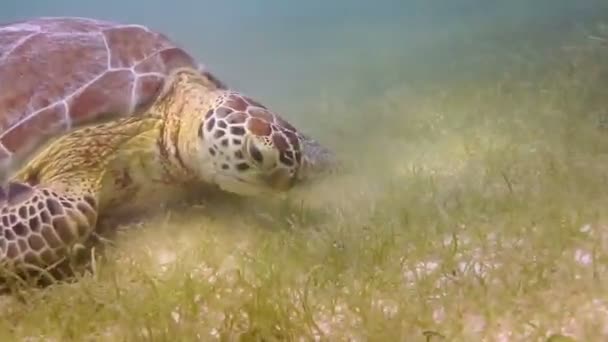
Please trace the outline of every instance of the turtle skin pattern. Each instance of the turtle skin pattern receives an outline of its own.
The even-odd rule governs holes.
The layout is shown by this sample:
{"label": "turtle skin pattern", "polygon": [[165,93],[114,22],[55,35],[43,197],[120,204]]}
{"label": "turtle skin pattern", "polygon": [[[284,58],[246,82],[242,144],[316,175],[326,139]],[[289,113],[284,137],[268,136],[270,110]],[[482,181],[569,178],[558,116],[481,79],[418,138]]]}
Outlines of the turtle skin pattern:
{"label": "turtle skin pattern", "polygon": [[82,193],[78,195],[59,192],[47,187],[32,187],[22,182],[12,181],[8,185],[5,190],[0,191],[0,214],[1,228],[0,249],[3,253],[4,259],[19,263],[43,266],[49,266],[55,263],[67,254],[67,248],[88,238],[97,220],[96,201],[91,194]]}

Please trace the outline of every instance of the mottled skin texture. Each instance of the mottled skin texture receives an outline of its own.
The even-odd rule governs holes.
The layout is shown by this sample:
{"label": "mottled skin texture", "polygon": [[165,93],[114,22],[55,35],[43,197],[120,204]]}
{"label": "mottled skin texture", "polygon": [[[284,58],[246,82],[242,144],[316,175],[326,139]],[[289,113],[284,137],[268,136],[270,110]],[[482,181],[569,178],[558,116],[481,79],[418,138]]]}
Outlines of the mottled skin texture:
{"label": "mottled skin texture", "polygon": [[306,178],[308,172],[326,161],[327,151],[259,103],[226,88],[209,76],[194,69],[180,69],[171,76],[163,95],[143,114],[76,130],[53,141],[17,172],[0,196],[0,260],[18,271],[26,264],[47,267],[60,261],[76,243],[85,243],[95,232],[100,215],[114,213],[126,204],[148,206],[162,199],[181,198],[201,185],[211,185],[232,193],[247,195],[282,192],[291,188],[297,180]]}

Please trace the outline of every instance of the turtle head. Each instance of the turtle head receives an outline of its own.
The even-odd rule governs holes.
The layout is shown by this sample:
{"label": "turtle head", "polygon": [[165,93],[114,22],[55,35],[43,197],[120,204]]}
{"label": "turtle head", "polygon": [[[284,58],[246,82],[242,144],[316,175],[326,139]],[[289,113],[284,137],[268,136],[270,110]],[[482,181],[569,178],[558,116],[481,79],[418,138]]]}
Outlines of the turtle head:
{"label": "turtle head", "polygon": [[173,104],[176,119],[168,121],[179,122],[178,132],[164,134],[175,136],[184,136],[174,140],[179,155],[178,162],[186,166],[195,177],[205,182],[214,184],[226,191],[243,195],[255,195],[263,193],[283,192],[326,169],[333,159],[331,152],[304,135],[288,122],[258,102],[247,96],[229,89],[207,72],[200,72],[187,69],[176,73],[177,78],[169,83],[173,96],[168,97]]}
{"label": "turtle head", "polygon": [[252,195],[268,192],[282,192],[290,189],[299,182],[318,170],[324,158],[331,154],[317,143],[306,137],[288,122],[258,102],[242,94],[229,90],[214,91],[215,97],[210,108],[203,115],[198,131],[201,147],[199,152],[208,167],[213,172],[212,181],[226,191],[247,195]]}

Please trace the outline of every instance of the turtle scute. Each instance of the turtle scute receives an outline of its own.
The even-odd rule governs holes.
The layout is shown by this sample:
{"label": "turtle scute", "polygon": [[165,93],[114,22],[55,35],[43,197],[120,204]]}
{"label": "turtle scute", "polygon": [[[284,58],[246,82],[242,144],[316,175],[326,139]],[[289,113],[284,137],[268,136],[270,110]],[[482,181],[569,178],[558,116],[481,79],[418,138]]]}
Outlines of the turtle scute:
{"label": "turtle scute", "polygon": [[8,173],[29,158],[32,153],[51,139],[81,127],[125,117],[139,115],[155,102],[170,73],[177,68],[188,67],[203,71],[201,65],[187,52],[163,34],[141,25],[132,25],[87,18],[63,17],[42,17],[0,25],[0,180],[5,181]]}

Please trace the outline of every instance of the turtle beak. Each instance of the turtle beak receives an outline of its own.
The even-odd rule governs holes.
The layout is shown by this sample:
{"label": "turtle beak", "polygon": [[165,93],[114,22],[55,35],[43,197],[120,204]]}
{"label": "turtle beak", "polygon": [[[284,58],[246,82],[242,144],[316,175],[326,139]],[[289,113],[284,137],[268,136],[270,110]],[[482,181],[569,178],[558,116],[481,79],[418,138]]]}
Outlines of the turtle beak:
{"label": "turtle beak", "polygon": [[289,170],[283,169],[277,169],[267,176],[263,177],[266,179],[264,179],[272,188],[282,192],[290,190],[294,185],[296,181],[296,177],[290,174]]}
{"label": "turtle beak", "polygon": [[304,183],[312,179],[315,179],[324,174],[331,173],[338,169],[341,165],[333,152],[312,139],[304,139],[302,145],[302,158],[300,168],[298,172],[297,179],[298,183]]}

